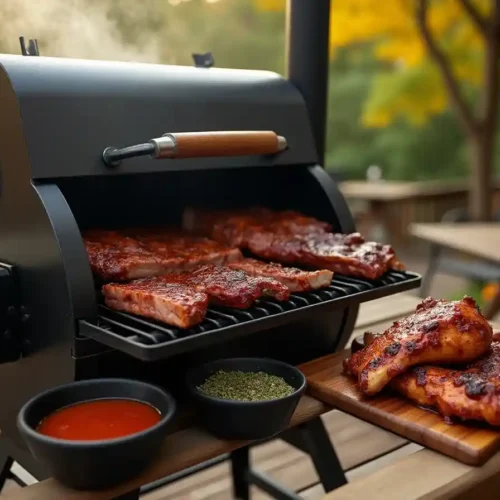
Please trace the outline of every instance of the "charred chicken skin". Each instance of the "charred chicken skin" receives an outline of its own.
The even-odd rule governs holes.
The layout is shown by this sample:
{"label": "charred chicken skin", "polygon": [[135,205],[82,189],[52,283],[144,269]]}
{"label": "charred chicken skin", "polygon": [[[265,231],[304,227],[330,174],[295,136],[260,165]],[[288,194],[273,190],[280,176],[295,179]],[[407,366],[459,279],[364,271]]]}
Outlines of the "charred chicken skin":
{"label": "charred chicken skin", "polygon": [[392,381],[391,387],[419,405],[436,408],[445,418],[457,417],[464,420],[471,420],[484,421],[492,425],[500,426],[500,335],[497,334],[487,354],[477,361],[470,364],[465,370],[455,370],[443,367],[427,366],[416,367]]}
{"label": "charred chicken skin", "polygon": [[[390,387],[420,406],[434,408],[447,419],[454,417],[464,420],[484,421],[495,426],[500,426],[500,333],[495,333],[491,346],[487,353],[477,360],[460,369],[454,369],[427,365],[415,367],[394,379],[390,383]],[[368,331],[364,337],[365,346],[371,344],[377,336]]]}
{"label": "charred chicken skin", "polygon": [[415,313],[395,323],[383,333],[374,337],[373,342],[354,354],[344,365],[345,372],[357,378],[359,389],[367,395],[373,395],[379,392],[392,380],[406,371],[411,367],[428,363],[464,363],[472,361],[488,352],[492,341],[492,328],[480,312],[474,300],[465,296],[462,300],[456,301],[438,300],[427,298],[417,306]]}

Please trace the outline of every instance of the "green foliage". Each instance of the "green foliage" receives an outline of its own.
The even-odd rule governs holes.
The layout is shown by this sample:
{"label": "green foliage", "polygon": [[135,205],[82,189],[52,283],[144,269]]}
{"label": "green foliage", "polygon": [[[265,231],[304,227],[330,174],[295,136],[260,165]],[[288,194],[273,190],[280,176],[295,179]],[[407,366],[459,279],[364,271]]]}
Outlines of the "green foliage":
{"label": "green foliage", "polygon": [[417,66],[406,68],[401,71],[394,68],[387,71],[383,70],[375,76],[371,90],[364,104],[364,123],[369,126],[385,126],[401,118],[416,126],[426,125],[429,116],[440,112],[446,108],[446,97],[442,83],[441,77],[435,65],[428,62]]}
{"label": "green foliage", "polygon": [[488,302],[483,298],[482,294],[482,290],[486,283],[478,281],[469,281],[463,288],[453,293],[451,293],[446,297],[442,297],[451,300],[460,300],[466,295],[471,297],[475,299],[480,308],[485,308]]}
{"label": "green foliage", "polygon": [[[425,127],[417,126],[403,119],[379,129],[366,128],[361,121],[364,107],[370,96],[384,101],[384,93],[398,92],[400,90],[392,88],[392,73],[388,73],[383,65],[372,58],[370,45],[342,51],[331,65],[328,125],[328,145],[327,164],[330,168],[342,171],[347,176],[353,178],[363,178],[368,166],[374,164],[380,166],[386,179],[403,180],[420,180],[459,177],[466,174],[467,167],[463,137],[458,129],[455,118],[449,113],[444,113],[435,117],[428,122]],[[398,85],[414,86],[418,89],[419,83],[404,81]],[[380,88],[378,92],[372,93],[373,83]]]}
{"label": "green foliage", "polygon": [[[5,28],[0,33],[0,51],[19,53],[18,34],[39,38],[42,54],[51,56],[126,59],[134,59],[171,64],[192,65],[191,53],[212,51],[218,67],[262,69],[284,73],[285,33],[285,13],[281,10],[263,11],[256,7],[254,0],[221,0],[213,4],[198,0],[183,1],[176,6],[165,0],[77,0],[68,3],[64,0],[45,0],[36,4],[27,0],[0,0],[0,22]],[[372,44],[361,44],[338,50],[330,68],[329,100],[327,142],[327,166],[344,171],[349,178],[364,178],[367,166],[374,164],[381,166],[386,179],[416,180],[458,177],[466,174],[464,142],[453,116],[448,112],[440,113],[422,127],[399,116],[393,124],[380,128],[366,128],[361,117],[386,109],[396,94],[414,96],[407,104],[418,110],[419,96],[431,90],[436,83],[434,70],[422,65],[404,72],[394,71],[394,65],[375,59]]]}
{"label": "green foliage", "polygon": [[458,128],[455,118],[450,112],[433,117],[425,127],[412,127],[405,122],[395,123],[376,136],[373,147],[377,155],[382,159],[378,164],[383,168],[384,178],[398,180],[432,180],[466,177],[468,170],[468,160],[465,143],[461,132]]}

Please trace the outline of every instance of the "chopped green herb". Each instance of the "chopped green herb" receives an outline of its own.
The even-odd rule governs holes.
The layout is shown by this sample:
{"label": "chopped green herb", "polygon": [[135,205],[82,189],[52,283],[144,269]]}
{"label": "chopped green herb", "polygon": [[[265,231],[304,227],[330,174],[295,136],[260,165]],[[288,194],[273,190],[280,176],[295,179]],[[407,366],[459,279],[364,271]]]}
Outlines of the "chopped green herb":
{"label": "chopped green herb", "polygon": [[263,372],[223,371],[221,370],[211,375],[202,385],[196,388],[206,395],[223,399],[245,401],[260,401],[278,399],[292,394],[295,390],[293,387],[286,383],[283,378]]}

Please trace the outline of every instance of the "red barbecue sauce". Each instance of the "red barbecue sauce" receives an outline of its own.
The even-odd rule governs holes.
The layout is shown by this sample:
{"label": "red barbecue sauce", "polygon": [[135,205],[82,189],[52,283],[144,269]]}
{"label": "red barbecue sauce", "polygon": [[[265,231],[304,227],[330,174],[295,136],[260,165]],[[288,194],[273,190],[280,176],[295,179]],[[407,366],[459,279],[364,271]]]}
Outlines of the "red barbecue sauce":
{"label": "red barbecue sauce", "polygon": [[142,431],[154,425],[160,421],[161,415],[155,408],[145,403],[132,400],[120,399],[102,399],[75,404],[55,411],[42,420],[37,429],[39,433],[55,438],[69,440],[104,440],[122,437]]}

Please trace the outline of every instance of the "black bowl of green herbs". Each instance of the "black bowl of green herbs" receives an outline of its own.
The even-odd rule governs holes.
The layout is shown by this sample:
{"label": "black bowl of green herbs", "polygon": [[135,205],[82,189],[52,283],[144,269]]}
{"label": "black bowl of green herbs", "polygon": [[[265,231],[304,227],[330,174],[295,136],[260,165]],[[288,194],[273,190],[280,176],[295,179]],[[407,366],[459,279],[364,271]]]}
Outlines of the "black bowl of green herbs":
{"label": "black bowl of green herbs", "polygon": [[287,427],[300,399],[306,388],[306,377],[295,367],[280,361],[264,358],[228,358],[212,361],[190,371],[186,380],[188,389],[197,403],[202,424],[213,434],[220,438],[227,439],[254,440],[266,439],[279,433]]}

